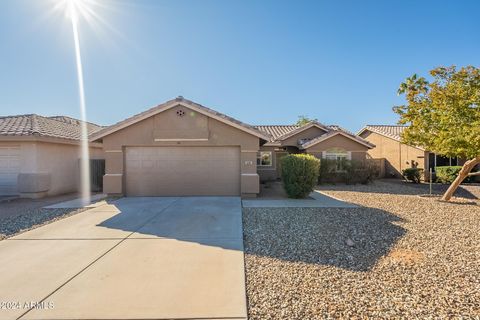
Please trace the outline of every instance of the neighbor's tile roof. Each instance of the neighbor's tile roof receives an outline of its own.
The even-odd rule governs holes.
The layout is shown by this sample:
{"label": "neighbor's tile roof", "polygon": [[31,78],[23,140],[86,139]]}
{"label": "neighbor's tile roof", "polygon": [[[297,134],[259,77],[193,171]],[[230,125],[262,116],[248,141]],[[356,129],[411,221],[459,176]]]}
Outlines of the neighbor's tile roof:
{"label": "neighbor's tile roof", "polygon": [[406,126],[396,125],[366,125],[364,129],[362,129],[362,131],[367,130],[383,135],[387,136],[398,141],[401,141],[401,135],[404,130],[405,130]]}
{"label": "neighbor's tile roof", "polygon": [[[49,137],[75,140],[79,140],[81,136],[81,122],[80,120],[64,116],[45,117],[34,114],[25,114],[27,115],[4,116],[0,116],[0,136],[28,136]],[[90,134],[99,130],[103,128],[102,127],[92,123],[87,123],[88,132]]]}

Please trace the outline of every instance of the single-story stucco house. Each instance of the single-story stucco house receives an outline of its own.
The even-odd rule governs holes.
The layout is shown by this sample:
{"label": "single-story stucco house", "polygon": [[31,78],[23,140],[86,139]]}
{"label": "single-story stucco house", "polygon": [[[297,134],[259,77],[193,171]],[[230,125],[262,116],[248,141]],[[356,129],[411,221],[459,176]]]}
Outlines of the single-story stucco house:
{"label": "single-story stucco house", "polygon": [[279,178],[281,174],[280,158],[285,155],[291,153],[306,153],[311,154],[319,158],[324,158],[338,161],[342,159],[360,161],[364,161],[368,158],[367,154],[368,150],[375,147],[375,145],[348,131],[336,125],[324,125],[318,122],[314,121],[301,126],[295,125],[260,125],[255,127],[271,136],[270,140],[261,145],[257,165],[257,170],[261,180],[274,180]]}
{"label": "single-story stucco house", "polygon": [[437,166],[450,166],[463,165],[464,160],[457,158],[453,158],[447,157],[430,152],[420,147],[408,145],[401,142],[401,135],[407,126],[393,125],[367,125],[356,134],[376,146],[368,150],[368,154],[373,158],[385,158],[385,172],[387,177],[402,177],[402,170],[409,168],[419,168],[424,169],[424,179],[428,180],[429,171],[431,167],[433,174]]}
{"label": "single-story stucco house", "polygon": [[[48,195],[54,195],[77,191],[79,183],[79,170],[81,126],[79,120],[64,116],[46,117],[33,114],[28,115],[6,116],[0,116],[0,195],[20,195],[24,197],[40,197]],[[103,158],[102,145],[98,143],[90,143],[90,158],[99,159]],[[90,134],[103,128],[90,122],[87,126]]]}
{"label": "single-story stucco house", "polygon": [[105,193],[132,196],[229,195],[256,196],[259,192],[260,179],[278,179],[280,156],[289,153],[310,153],[322,158],[366,160],[368,150],[374,147],[373,144],[337,126],[326,126],[314,121],[303,126],[251,126],[218,112],[186,99],[178,97],[92,134],[89,141],[103,145],[106,170],[103,183]]}

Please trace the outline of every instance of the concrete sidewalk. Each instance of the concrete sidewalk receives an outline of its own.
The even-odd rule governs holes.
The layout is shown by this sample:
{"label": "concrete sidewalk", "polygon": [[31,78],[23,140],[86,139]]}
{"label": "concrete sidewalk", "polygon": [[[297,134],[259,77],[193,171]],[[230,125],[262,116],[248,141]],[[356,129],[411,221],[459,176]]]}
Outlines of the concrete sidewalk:
{"label": "concrete sidewalk", "polygon": [[[0,310],[0,319],[209,319],[213,318],[246,319],[247,315],[245,289],[241,211],[241,200],[237,197],[201,197],[173,198],[126,198],[92,209],[0,242],[0,274],[0,301],[19,302],[7,310]],[[38,302],[37,307],[32,306],[32,302]]]}

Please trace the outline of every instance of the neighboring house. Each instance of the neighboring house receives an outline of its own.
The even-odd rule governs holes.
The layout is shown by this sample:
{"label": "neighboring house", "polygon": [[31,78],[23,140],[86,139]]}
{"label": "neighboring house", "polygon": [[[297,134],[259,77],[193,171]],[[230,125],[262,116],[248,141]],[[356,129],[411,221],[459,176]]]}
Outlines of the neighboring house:
{"label": "neighboring house", "polygon": [[111,194],[123,194],[130,196],[227,195],[255,196],[259,191],[260,179],[278,179],[278,159],[283,154],[304,152],[331,159],[366,159],[368,150],[375,146],[363,139],[336,126],[325,126],[317,122],[313,122],[301,127],[295,126],[251,126],[220,113],[183,98],[178,97],[90,135],[90,141],[103,144],[106,163],[106,173],[104,177],[104,192]]}
{"label": "neighboring house", "polygon": [[367,157],[368,150],[375,147],[375,145],[348,131],[336,125],[331,125],[327,126],[314,121],[301,126],[293,125],[260,125],[256,127],[260,130],[271,135],[271,139],[261,146],[257,163],[257,170],[261,179],[266,181],[280,178],[281,173],[280,158],[285,155],[291,153],[306,153],[311,154],[319,158],[338,160],[344,159],[348,160],[365,161]]}
{"label": "neighboring house", "polygon": [[402,177],[402,170],[409,168],[419,168],[424,169],[424,179],[428,181],[428,176],[430,167],[435,174],[435,168],[439,166],[463,165],[464,161],[460,159],[446,157],[429,152],[422,148],[405,144],[401,142],[401,135],[406,127],[397,125],[367,125],[357,133],[359,136],[375,145],[375,148],[369,150],[368,153],[373,158],[385,158],[385,172],[387,177]]}
{"label": "neighboring house", "polygon": [[[28,115],[6,116],[0,117],[0,195],[20,195],[26,197],[37,197],[60,194],[77,191],[79,182],[79,154],[80,124],[79,120],[63,116],[51,117],[45,117],[33,114]],[[103,158],[102,145],[94,143],[90,145],[91,158]],[[90,133],[95,132],[103,127],[89,123],[88,128]]]}

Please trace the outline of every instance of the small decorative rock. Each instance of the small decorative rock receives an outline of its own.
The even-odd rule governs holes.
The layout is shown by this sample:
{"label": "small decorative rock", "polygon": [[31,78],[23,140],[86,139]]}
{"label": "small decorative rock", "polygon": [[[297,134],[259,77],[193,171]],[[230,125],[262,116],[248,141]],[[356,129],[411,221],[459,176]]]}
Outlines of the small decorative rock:
{"label": "small decorative rock", "polygon": [[348,238],[347,237],[346,244],[347,246],[352,247],[354,246],[354,243],[352,239]]}

